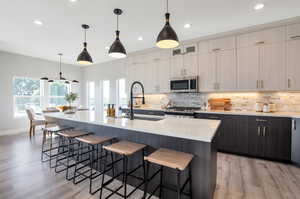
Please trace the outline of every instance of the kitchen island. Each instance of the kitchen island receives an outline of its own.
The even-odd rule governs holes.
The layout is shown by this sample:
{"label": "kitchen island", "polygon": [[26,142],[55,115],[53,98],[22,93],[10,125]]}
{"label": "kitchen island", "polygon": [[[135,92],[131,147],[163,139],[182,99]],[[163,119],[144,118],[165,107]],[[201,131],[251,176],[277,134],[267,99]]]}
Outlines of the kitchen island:
{"label": "kitchen island", "polygon": [[[149,153],[160,147],[191,153],[195,156],[192,162],[192,176],[193,198],[212,199],[216,185],[217,159],[216,141],[215,136],[220,125],[220,120],[215,120],[180,118],[163,118],[157,121],[150,121],[146,119],[140,119],[130,120],[126,118],[113,118],[105,117],[96,114],[92,111],[82,111],[74,114],[54,113],[49,113],[45,114],[46,117],[55,118],[60,125],[66,125],[92,132],[100,136],[112,136],[120,140],[126,140],[140,143],[147,144]],[[165,173],[164,183],[170,185],[174,185],[176,181],[176,175],[172,173],[172,170],[167,169]],[[129,162],[129,170],[137,164],[141,157],[133,155]],[[175,193],[165,190],[164,193],[164,198],[173,198]],[[129,184],[134,186],[138,183],[134,180],[129,180]],[[150,188],[156,186],[159,179],[154,184],[150,184]]]}

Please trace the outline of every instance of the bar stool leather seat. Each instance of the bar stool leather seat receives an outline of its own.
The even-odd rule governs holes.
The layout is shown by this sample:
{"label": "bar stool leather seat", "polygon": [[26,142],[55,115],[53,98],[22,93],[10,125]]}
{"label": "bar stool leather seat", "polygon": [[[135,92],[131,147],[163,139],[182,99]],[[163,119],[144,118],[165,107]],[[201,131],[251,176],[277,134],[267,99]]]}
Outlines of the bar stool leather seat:
{"label": "bar stool leather seat", "polygon": [[58,132],[57,134],[64,137],[69,138],[75,138],[81,136],[87,135],[91,133],[87,132],[86,132],[78,130],[74,130],[70,131]]}
{"label": "bar stool leather seat", "polygon": [[186,168],[190,163],[193,158],[193,155],[191,154],[186,153],[178,151],[170,150],[171,149],[160,148],[148,156],[147,155],[144,159],[148,161],[156,164],[174,169],[177,169],[182,171],[186,169]]}
{"label": "bar stool leather seat", "polygon": [[105,136],[102,137],[94,135],[85,135],[85,136],[74,138],[77,140],[81,142],[87,143],[88,144],[95,145],[110,141],[110,140],[114,139],[113,137]]}
{"label": "bar stool leather seat", "polygon": [[126,141],[120,141],[111,145],[105,146],[103,146],[104,149],[112,152],[127,156],[131,155],[141,150],[146,147],[146,145],[132,142]]}

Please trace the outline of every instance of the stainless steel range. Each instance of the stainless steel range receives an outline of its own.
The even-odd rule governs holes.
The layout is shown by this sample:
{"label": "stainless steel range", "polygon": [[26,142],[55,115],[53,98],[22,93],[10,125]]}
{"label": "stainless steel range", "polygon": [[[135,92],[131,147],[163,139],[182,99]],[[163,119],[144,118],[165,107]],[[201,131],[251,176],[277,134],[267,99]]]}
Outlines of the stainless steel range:
{"label": "stainless steel range", "polygon": [[194,112],[197,111],[201,110],[201,108],[199,107],[170,107],[165,110],[165,116],[168,117],[186,118],[193,118],[194,116]]}

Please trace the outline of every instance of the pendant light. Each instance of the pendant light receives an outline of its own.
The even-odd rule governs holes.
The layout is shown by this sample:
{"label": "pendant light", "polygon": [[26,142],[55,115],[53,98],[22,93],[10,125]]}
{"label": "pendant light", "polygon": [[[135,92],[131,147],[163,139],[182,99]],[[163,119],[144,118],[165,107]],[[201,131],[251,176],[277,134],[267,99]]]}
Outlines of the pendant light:
{"label": "pendant light", "polygon": [[69,83],[66,79],[65,77],[64,79],[62,72],[61,59],[63,55],[62,53],[57,54],[60,56],[60,60],[59,69],[60,70],[59,75],[59,80],[64,81],[65,81],[65,83],[69,84]]}
{"label": "pendant light", "polygon": [[82,65],[88,65],[93,63],[92,58],[88,52],[87,50],[86,33],[87,29],[89,29],[89,25],[85,24],[83,24],[82,27],[84,30],[84,38],[85,40],[83,44],[84,44],[84,48],[82,52],[79,55],[77,59],[77,63],[81,64]]}
{"label": "pendant light", "polygon": [[156,44],[159,48],[163,48],[167,49],[170,48],[174,48],[178,46],[179,45],[179,41],[176,33],[171,26],[169,22],[170,17],[170,13],[168,11],[168,0],[167,1],[167,12],[165,15],[166,21],[165,25],[159,34],[157,38],[157,40]]}
{"label": "pendant light", "polygon": [[114,8],[114,14],[117,15],[117,23],[116,38],[112,45],[111,46],[109,50],[109,56],[115,58],[123,58],[127,56],[126,53],[126,51],[119,38],[120,33],[119,28],[119,15],[121,15],[123,11],[120,9],[116,8],[115,10]]}
{"label": "pendant light", "polygon": [[[57,81],[62,81],[67,84],[70,84],[70,82],[75,83],[79,83],[79,81],[77,80],[71,80],[73,81],[67,80],[64,76],[63,78],[62,67],[62,60],[61,62],[63,54],[61,53],[60,53],[58,54],[60,58],[59,61],[59,77],[60,78],[56,79]],[[50,83],[54,82],[55,80],[55,79],[50,79],[47,77],[43,77],[39,79],[47,81]]]}

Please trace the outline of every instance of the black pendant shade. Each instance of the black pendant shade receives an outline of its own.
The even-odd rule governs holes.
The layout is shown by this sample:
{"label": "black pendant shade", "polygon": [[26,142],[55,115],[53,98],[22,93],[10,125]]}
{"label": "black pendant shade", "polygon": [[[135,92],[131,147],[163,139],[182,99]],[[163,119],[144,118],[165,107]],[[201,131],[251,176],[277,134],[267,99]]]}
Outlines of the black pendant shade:
{"label": "black pendant shade", "polygon": [[[61,62],[61,58],[63,54],[61,53],[57,54],[60,56],[59,69],[60,73],[59,71],[59,78],[55,80],[53,79],[49,79],[48,77],[44,77],[40,78],[41,80],[48,81],[50,83],[51,83],[57,80],[57,81],[61,81],[65,83],[66,84],[70,84],[70,81],[71,80],[68,80],[64,77],[63,76],[62,69],[61,71],[62,67]],[[79,81],[77,80],[72,80],[71,82],[74,83],[79,83]]]}
{"label": "black pendant shade", "polygon": [[109,50],[109,56],[115,58],[123,58],[127,56],[126,50],[125,49],[119,38],[120,32],[118,29],[118,16],[122,14],[123,11],[120,9],[114,9],[114,14],[118,15],[117,16],[117,23],[116,38],[112,45],[111,46]]}
{"label": "black pendant shade", "polygon": [[126,57],[126,51],[124,47],[119,38],[119,33],[121,32],[117,31],[116,32],[116,39],[111,46],[109,50],[109,56],[116,58],[122,58]]}
{"label": "black pendant shade", "polygon": [[165,25],[159,34],[157,38],[156,45],[160,48],[168,49],[169,48],[174,48],[178,46],[179,44],[179,40],[176,33],[172,27],[171,26],[169,22],[170,18],[170,14],[168,11],[168,0],[167,1],[167,12],[165,15],[166,22]]}
{"label": "black pendant shade", "polygon": [[174,48],[178,46],[179,45],[179,41],[176,33],[169,23],[169,19],[170,15],[169,13],[166,13],[166,23],[165,25],[159,34],[157,38],[157,42],[156,45],[160,48]]}
{"label": "black pendant shade", "polygon": [[84,48],[83,50],[79,55],[77,59],[77,63],[84,65],[88,65],[93,63],[92,57],[90,55],[87,50],[86,34],[86,30],[90,28],[89,27],[87,24],[83,24],[82,27],[84,29],[85,33],[85,37]]}

